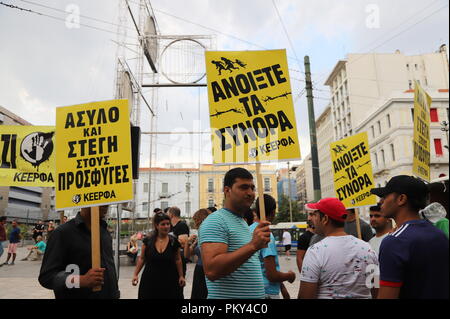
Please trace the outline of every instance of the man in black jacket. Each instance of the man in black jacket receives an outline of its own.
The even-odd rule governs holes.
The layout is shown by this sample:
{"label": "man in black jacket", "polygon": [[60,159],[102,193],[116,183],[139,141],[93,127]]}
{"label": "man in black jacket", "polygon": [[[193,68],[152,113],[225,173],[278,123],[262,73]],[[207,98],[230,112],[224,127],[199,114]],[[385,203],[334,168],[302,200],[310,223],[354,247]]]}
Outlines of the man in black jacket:
{"label": "man in black jacket", "polygon": [[[90,268],[92,264],[91,249],[91,223],[90,208],[82,208],[75,218],[55,229],[48,241],[39,276],[39,282],[43,287],[54,290],[55,299],[117,299],[120,295],[115,267],[113,259],[112,239],[107,229],[107,224],[103,219],[107,213],[109,206],[100,206],[100,236],[101,258],[101,268],[95,269]],[[100,291],[95,292],[91,289],[97,286],[102,286]]]}

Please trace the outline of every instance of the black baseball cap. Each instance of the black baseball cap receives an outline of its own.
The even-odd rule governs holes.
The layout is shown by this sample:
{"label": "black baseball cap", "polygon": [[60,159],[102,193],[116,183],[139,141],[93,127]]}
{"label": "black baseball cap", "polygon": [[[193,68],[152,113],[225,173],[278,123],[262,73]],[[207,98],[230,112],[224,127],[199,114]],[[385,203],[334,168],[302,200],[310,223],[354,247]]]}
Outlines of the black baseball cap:
{"label": "black baseball cap", "polygon": [[419,179],[415,177],[406,175],[400,175],[391,178],[385,187],[371,189],[371,193],[376,195],[379,197],[384,197],[391,193],[405,194],[410,198],[415,198],[420,199],[426,197],[428,193],[428,189],[425,183]]}

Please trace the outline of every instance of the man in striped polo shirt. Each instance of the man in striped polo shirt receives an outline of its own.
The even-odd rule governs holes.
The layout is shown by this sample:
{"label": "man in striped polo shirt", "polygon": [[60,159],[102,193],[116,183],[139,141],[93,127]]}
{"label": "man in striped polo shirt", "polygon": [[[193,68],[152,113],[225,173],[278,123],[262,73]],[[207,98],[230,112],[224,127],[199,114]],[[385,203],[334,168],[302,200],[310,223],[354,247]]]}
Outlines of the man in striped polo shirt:
{"label": "man in striped polo shirt", "polygon": [[210,214],[202,224],[199,230],[199,241],[208,291],[208,299],[264,299],[265,293],[262,273],[257,253],[259,249],[266,247],[270,239],[269,222],[261,222],[252,234],[243,217],[255,200],[255,187],[252,174],[244,168],[236,168],[227,172],[224,179],[224,195],[225,199],[224,208]]}
{"label": "man in striped polo shirt", "polygon": [[419,215],[419,210],[426,206],[428,189],[424,182],[412,176],[400,175],[392,178],[385,187],[373,189],[370,191],[381,198],[381,214],[386,218],[393,218],[398,226],[397,230],[384,238],[381,244],[379,253],[380,273],[380,287],[377,299],[449,299],[449,242],[444,233],[427,220],[422,220]]}

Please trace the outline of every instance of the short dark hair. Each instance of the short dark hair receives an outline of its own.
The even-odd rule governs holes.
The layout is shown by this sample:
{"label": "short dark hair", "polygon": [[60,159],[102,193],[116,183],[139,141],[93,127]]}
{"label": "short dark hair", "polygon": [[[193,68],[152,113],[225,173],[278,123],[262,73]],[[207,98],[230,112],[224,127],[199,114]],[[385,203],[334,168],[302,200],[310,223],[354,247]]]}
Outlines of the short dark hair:
{"label": "short dark hair", "polygon": [[0,222],[6,221],[7,217],[5,216],[0,216]]}
{"label": "short dark hair", "polygon": [[[338,221],[333,219],[329,217],[328,219],[329,219],[331,225],[336,228],[343,228],[345,226],[345,222],[343,221]],[[321,219],[325,216],[326,216],[325,214],[319,211],[320,219]]]}
{"label": "short dark hair", "polygon": [[347,209],[347,212],[350,213],[355,214],[355,209],[353,208],[349,208],[351,209]]}
{"label": "short dark hair", "polygon": [[212,206],[210,207],[208,207],[207,210],[209,210],[211,213],[217,211],[217,208]]}
{"label": "short dark hair", "polygon": [[161,208],[156,208],[152,211],[155,213],[160,212],[158,211],[162,211]]}
{"label": "short dark hair", "polygon": [[177,217],[180,217],[181,213],[180,209],[178,207],[174,206],[172,208],[171,206],[168,212],[172,214]]}
{"label": "short dark hair", "polygon": [[[265,211],[266,215],[272,215],[272,213],[275,214],[276,207],[276,203],[275,199],[271,196],[267,194],[264,194],[264,203]],[[259,197],[256,201],[256,214],[260,219]]]}
{"label": "short dark hair", "polygon": [[238,168],[234,168],[230,170],[225,174],[224,181],[224,186],[232,187],[232,186],[235,182],[236,178],[248,179],[252,179],[253,181],[253,175],[246,169],[239,167]]}
{"label": "short dark hair", "polygon": [[368,209],[371,211],[379,212],[381,211],[381,207],[380,204],[376,204],[378,205],[372,206]]}
{"label": "short dark hair", "polygon": [[170,207],[166,207],[163,211],[165,213],[167,213],[169,211]]}

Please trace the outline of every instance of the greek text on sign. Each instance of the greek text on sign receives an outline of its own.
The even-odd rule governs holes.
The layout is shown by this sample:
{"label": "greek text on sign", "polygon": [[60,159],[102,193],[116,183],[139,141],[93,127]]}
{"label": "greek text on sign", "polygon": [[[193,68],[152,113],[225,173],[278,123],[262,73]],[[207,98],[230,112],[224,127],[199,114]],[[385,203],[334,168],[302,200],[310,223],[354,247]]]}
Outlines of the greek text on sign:
{"label": "greek text on sign", "polygon": [[245,163],[252,163],[299,159],[300,151],[293,105],[292,93],[285,50],[272,50],[270,51],[212,51],[206,52],[206,65],[207,75],[214,164]]}
{"label": "greek text on sign", "polygon": [[414,109],[414,127],[413,150],[413,172],[416,176],[430,182],[430,108],[432,101],[431,97],[424,91],[416,81],[415,84]]}
{"label": "greek text on sign", "polygon": [[72,207],[84,207],[97,206],[103,204],[124,202],[132,200],[132,172],[131,155],[130,126],[127,100],[112,100],[57,108],[56,130],[57,134],[56,141],[57,148],[56,165],[57,176],[56,185],[56,205],[57,209]]}
{"label": "greek text on sign", "polygon": [[49,126],[42,126],[0,125],[0,186],[21,186],[44,187],[54,187],[55,183],[55,158],[54,143],[55,127]]}
{"label": "greek text on sign", "polygon": [[367,206],[376,204],[376,197],[369,192],[374,187],[374,183],[367,132],[364,132],[359,134],[331,143],[330,148],[334,177],[334,184],[336,197],[348,208]]}

